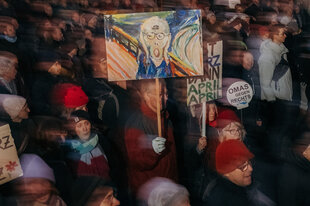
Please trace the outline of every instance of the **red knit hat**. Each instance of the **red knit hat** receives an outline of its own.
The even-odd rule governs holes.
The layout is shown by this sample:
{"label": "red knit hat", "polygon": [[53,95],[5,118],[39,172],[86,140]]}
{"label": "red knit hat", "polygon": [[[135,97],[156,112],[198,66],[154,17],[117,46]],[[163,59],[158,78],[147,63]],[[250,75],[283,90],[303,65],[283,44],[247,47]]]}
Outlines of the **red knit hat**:
{"label": "red knit hat", "polygon": [[215,155],[216,161],[216,169],[219,174],[226,174],[233,171],[234,170],[240,166],[245,162],[253,158],[254,156],[241,141],[237,140],[228,140],[223,142],[217,147],[216,152],[216,157]]}
{"label": "red knit hat", "polygon": [[62,84],[57,84],[53,89],[52,93],[51,94],[51,101],[53,104],[60,105],[64,106],[68,108],[74,108],[85,105],[87,104],[89,99],[81,87],[70,83],[60,83]]}
{"label": "red knit hat", "polygon": [[218,117],[216,119],[216,123],[215,127],[221,129],[225,128],[228,125],[232,122],[237,122],[241,123],[240,119],[239,118],[233,110],[224,108],[222,108],[218,110]]}

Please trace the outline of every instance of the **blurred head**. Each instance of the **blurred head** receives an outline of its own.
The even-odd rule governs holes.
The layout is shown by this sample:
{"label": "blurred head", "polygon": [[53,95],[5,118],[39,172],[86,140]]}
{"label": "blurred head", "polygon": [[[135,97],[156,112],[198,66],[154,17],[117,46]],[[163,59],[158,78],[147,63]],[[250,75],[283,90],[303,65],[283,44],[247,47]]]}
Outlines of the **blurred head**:
{"label": "blurred head", "polygon": [[210,11],[210,13],[209,11],[206,15],[206,17],[210,24],[215,24],[216,22],[216,17],[214,13]]}
{"label": "blurred head", "polygon": [[189,195],[189,194],[186,188],[181,185],[179,185],[166,178],[158,177],[157,177],[150,180],[143,185],[139,190],[138,198],[142,201],[149,206],[190,206]]}
{"label": "blurred head", "polygon": [[270,29],[270,37],[274,43],[275,43],[279,44],[284,43],[284,42],[286,38],[286,31],[285,26],[284,26],[280,24],[276,24],[278,25],[271,26]]}
{"label": "blurred head", "polygon": [[253,55],[249,52],[244,52],[243,55],[243,59],[242,64],[243,68],[247,70],[251,70],[254,64],[254,60]]}
{"label": "blurred head", "polygon": [[[157,104],[156,91],[156,87],[155,80],[139,80],[139,91],[141,99],[146,105],[146,106],[154,112],[156,113],[157,111]],[[165,109],[165,105],[168,99],[166,86],[164,82],[165,81],[160,81],[159,86],[159,92],[160,110],[161,110]]]}
{"label": "blurred head", "polygon": [[1,77],[7,81],[9,82],[16,78],[15,77],[17,73],[18,60],[16,56],[13,54],[9,52],[4,51],[0,51],[0,77]]}
{"label": "blurred head", "polygon": [[216,152],[216,169],[218,173],[222,175],[230,181],[235,184],[242,187],[249,186],[252,182],[252,178],[251,176],[253,169],[250,161],[254,156],[247,148],[243,143],[237,140],[229,140],[223,142],[217,147]]}
{"label": "blurred head", "polygon": [[23,170],[23,176],[17,180],[14,184],[14,188],[18,196],[20,202],[24,205],[31,204],[31,205],[42,204],[47,204],[50,199],[51,195],[57,194],[56,188],[54,187],[55,179],[52,169],[38,156],[34,154],[23,154],[20,159],[21,166]]}
{"label": "blurred head", "polygon": [[72,205],[77,206],[116,206],[121,205],[119,201],[116,197],[116,192],[113,185],[105,180],[99,177],[89,176],[82,176],[78,177],[73,186],[71,191],[73,203]]}
{"label": "blurred head", "polygon": [[7,114],[11,119],[14,122],[20,122],[24,119],[28,119],[28,113],[30,112],[30,108],[29,110],[28,105],[25,98],[20,96],[14,95],[10,95],[2,94],[0,95],[0,99],[2,106],[2,107]]}

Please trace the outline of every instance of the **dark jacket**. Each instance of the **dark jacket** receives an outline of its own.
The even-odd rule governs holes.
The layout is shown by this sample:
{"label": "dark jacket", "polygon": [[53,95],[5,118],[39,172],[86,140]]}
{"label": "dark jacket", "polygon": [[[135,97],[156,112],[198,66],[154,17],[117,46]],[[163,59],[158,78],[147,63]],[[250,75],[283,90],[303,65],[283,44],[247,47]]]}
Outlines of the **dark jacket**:
{"label": "dark jacket", "polygon": [[292,152],[289,155],[288,161],[283,164],[282,169],[279,176],[279,195],[278,193],[279,201],[279,206],[310,206],[310,186],[309,188],[310,182],[310,161],[302,156]]}

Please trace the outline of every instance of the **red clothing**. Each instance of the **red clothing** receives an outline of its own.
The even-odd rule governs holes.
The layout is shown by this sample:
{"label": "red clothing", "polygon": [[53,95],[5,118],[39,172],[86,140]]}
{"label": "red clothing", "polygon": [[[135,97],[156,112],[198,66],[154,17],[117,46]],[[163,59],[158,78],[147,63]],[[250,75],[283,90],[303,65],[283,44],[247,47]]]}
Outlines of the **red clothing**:
{"label": "red clothing", "polygon": [[[134,193],[136,193],[141,186],[150,179],[154,177],[165,177],[177,181],[178,176],[177,171],[176,148],[171,125],[168,126],[167,136],[163,137],[167,139],[165,144],[166,148],[160,155],[154,152],[152,145],[152,140],[158,136],[157,131],[157,117],[155,112],[151,111],[145,104],[141,104],[141,112],[133,114],[127,122],[125,130],[125,141],[128,158],[128,169],[129,183]],[[164,128],[163,123],[161,128]],[[162,116],[162,123],[164,121]]]}

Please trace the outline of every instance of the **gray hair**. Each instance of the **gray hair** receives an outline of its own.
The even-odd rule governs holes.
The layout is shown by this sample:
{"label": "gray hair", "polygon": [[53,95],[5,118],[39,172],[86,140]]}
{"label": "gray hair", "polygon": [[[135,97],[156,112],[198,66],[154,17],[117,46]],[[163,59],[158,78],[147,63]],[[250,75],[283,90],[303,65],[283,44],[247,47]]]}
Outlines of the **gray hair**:
{"label": "gray hair", "polygon": [[5,56],[0,56],[0,76],[2,76],[6,73],[13,69],[14,67],[15,69],[15,65],[13,60]]}

